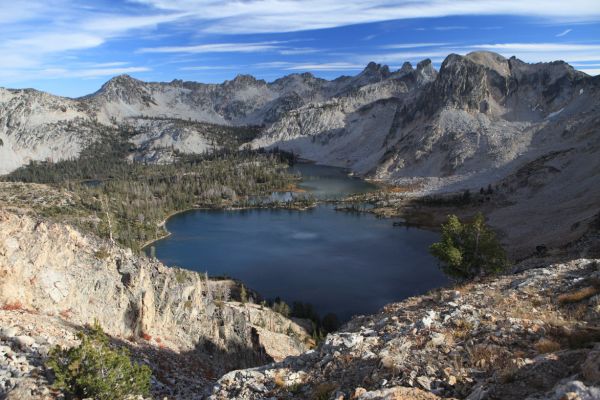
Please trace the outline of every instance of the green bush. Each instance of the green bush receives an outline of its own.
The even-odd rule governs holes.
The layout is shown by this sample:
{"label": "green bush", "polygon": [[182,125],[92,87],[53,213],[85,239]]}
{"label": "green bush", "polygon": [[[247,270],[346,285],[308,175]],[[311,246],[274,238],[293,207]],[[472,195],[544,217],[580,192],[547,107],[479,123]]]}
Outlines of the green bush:
{"label": "green bush", "polygon": [[451,277],[459,279],[470,279],[478,275],[492,274],[502,272],[508,265],[506,254],[496,237],[494,232],[486,226],[484,216],[480,213],[475,216],[473,223],[462,223],[457,216],[453,215],[448,216],[448,221],[442,225],[442,236],[441,241],[430,246],[430,253],[439,259],[443,271]]}
{"label": "green bush", "polygon": [[46,366],[52,370],[55,376],[54,387],[76,397],[83,398],[93,398],[99,400],[123,399],[129,395],[136,395],[149,396],[151,371],[148,366],[135,364],[130,360],[129,353],[126,348],[110,349],[109,340],[97,322],[87,333],[79,333],[81,345],[66,350],[57,346],[51,350]]}

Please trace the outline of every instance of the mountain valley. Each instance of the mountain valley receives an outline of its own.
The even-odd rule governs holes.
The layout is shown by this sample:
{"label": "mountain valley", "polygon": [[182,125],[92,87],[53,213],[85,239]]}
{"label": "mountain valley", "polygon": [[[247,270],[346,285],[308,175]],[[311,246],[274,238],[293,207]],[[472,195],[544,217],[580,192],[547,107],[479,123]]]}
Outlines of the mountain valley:
{"label": "mountain valley", "polygon": [[[133,360],[152,369],[150,398],[267,399],[465,399],[592,400],[600,397],[600,76],[590,76],[561,61],[531,64],[485,50],[462,55],[448,54],[437,71],[429,59],[397,69],[371,62],[358,75],[326,80],[307,73],[293,74],[268,82],[243,74],[217,85],[185,81],[145,82],[124,74],[110,79],[95,93],[79,98],[60,97],[32,89],[0,89],[0,399],[54,399],[66,396],[52,385],[52,377],[45,363],[54,344],[70,348],[81,342],[77,335],[99,322],[113,345],[127,348]],[[416,226],[436,231],[451,213],[467,221],[481,213],[507,252],[511,263],[500,276],[480,276],[390,303],[374,314],[355,316],[341,326],[325,330],[325,317],[298,314],[280,299],[266,299],[238,279],[181,269],[157,258],[153,242],[167,236],[166,220],[186,210],[227,211],[248,217],[251,208],[276,209],[290,218],[289,234],[296,240],[314,240],[314,233],[301,231],[297,213],[312,212],[323,204],[351,219],[359,212],[395,218],[376,224],[394,230]],[[368,189],[342,198],[313,196],[309,179],[288,167],[297,162],[342,168],[344,177],[369,181]],[[226,249],[243,257],[245,241]],[[345,252],[334,249],[329,258],[344,261]],[[269,232],[286,241],[283,229]],[[188,245],[203,235],[194,232]],[[289,200],[272,199],[282,192]],[[233,239],[229,225],[222,230]]]}

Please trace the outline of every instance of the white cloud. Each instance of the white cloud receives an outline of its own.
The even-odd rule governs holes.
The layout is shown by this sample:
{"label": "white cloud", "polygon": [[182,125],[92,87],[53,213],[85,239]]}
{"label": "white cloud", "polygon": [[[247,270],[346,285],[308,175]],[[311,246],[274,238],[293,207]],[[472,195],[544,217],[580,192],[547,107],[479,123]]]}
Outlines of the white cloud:
{"label": "white cloud", "polygon": [[433,28],[435,30],[441,31],[460,30],[465,30],[469,28],[465,26],[438,26]]}
{"label": "white cloud", "polygon": [[573,30],[571,29],[567,29],[565,30],[560,33],[555,36],[557,37],[562,37],[568,34]]}
{"label": "white cloud", "polygon": [[142,48],[137,51],[140,53],[247,53],[278,50],[281,46],[277,44],[283,42],[272,41],[270,42],[244,43],[217,43],[197,45],[187,46],[171,46],[148,48]]}
{"label": "white cloud", "polygon": [[280,61],[273,61],[271,62],[265,62],[254,64],[253,66],[257,68],[273,69],[286,68],[291,66],[295,64],[290,62]]}
{"label": "white cloud", "polygon": [[[11,82],[27,80],[40,77],[57,75],[64,72],[62,66],[58,68],[52,66],[62,63],[67,71],[76,77],[99,76],[109,75],[113,72],[122,73],[123,69],[114,69],[120,65],[107,65],[103,67],[76,70],[77,55],[83,50],[96,48],[115,38],[130,34],[132,30],[156,27],[160,23],[172,22],[186,17],[185,13],[154,13],[150,15],[133,15],[111,14],[91,3],[83,5],[77,4],[72,0],[31,0],[20,2],[0,0],[2,11],[0,18],[0,55],[0,76]],[[128,67],[136,69],[123,71],[141,72],[141,67]]]}
{"label": "white cloud", "polygon": [[365,65],[349,63],[341,62],[334,62],[330,63],[326,63],[304,64],[290,64],[283,69],[290,70],[313,71],[350,71],[361,70],[365,68]]}
{"label": "white cloud", "polygon": [[104,39],[96,35],[85,33],[70,32],[53,33],[51,32],[28,37],[23,39],[19,39],[6,42],[3,48],[7,49],[26,51],[33,54],[61,52],[65,51],[91,48],[96,47],[104,43]]}
{"label": "white cloud", "polygon": [[123,74],[128,74],[140,72],[147,72],[152,69],[145,67],[126,67],[124,68],[100,68],[84,70],[72,71],[68,76],[84,77],[89,78],[96,77],[111,76]]}
{"label": "white cloud", "polygon": [[231,66],[191,66],[189,67],[183,67],[179,68],[179,70],[184,71],[202,71],[221,70],[230,70],[237,69],[237,67]]}
{"label": "white cloud", "polygon": [[116,61],[114,62],[93,63],[84,64],[82,65],[92,68],[100,68],[117,67],[121,67],[126,65],[130,63],[128,62]]}
{"label": "white cloud", "polygon": [[[0,75],[7,79],[32,79],[41,74],[60,74],[63,64],[66,71],[82,71],[78,74],[97,74],[122,73],[123,68],[139,68],[135,72],[142,72],[141,67],[118,65],[92,66],[85,68],[76,64],[83,50],[99,48],[119,38],[136,39],[163,32],[155,28],[168,23],[172,31],[193,33],[198,41],[206,42],[212,33],[225,35],[238,34],[288,32],[327,28],[400,19],[441,17],[459,15],[511,15],[536,18],[545,22],[596,22],[600,20],[600,2],[596,0],[528,0],[422,0],[142,0],[129,0],[126,6],[108,9],[105,2],[86,2],[82,0],[38,0],[16,1],[0,0],[1,11],[0,16]],[[596,45],[560,44],[567,47],[558,47],[553,43],[485,45],[466,47],[443,43],[399,43],[383,48],[392,51],[354,58],[333,53],[327,55],[339,62],[289,64],[280,68],[326,70],[346,70],[362,68],[362,62],[372,60],[395,64],[424,58],[441,59],[451,52],[464,53],[478,48],[516,56],[527,61],[547,61],[558,59],[569,61],[600,61],[600,51]],[[287,56],[315,53],[319,50],[307,47],[294,48],[284,42],[269,42],[254,38],[252,43],[235,43],[238,39],[221,39],[224,43],[202,44],[191,46],[162,46],[141,48],[140,53],[158,53],[173,54],[170,59],[182,58],[204,53],[237,53],[270,52]],[[428,30],[464,28],[460,26],[433,27],[428,25]],[[570,33],[568,28],[557,36],[561,37]]]}
{"label": "white cloud", "polygon": [[[251,33],[284,32],[329,28],[354,24],[386,21],[398,19],[427,18],[460,15],[512,15],[543,18],[553,21],[594,21],[600,18],[600,3],[596,0],[574,0],[567,2],[560,0],[502,0],[482,0],[478,1],[466,0],[428,0],[424,1],[372,0],[367,2],[363,0],[243,0],[138,0],[136,1],[158,9],[195,14],[194,17],[207,22],[203,31],[228,34],[235,33]],[[443,29],[458,27],[437,27]]]}
{"label": "white cloud", "polygon": [[0,6],[2,10],[0,14],[0,23],[7,24],[12,24],[31,19],[36,17],[36,16],[45,14],[49,12],[55,7],[47,2],[31,0],[26,1],[0,1]]}
{"label": "white cloud", "polygon": [[555,52],[570,51],[590,51],[588,50],[600,51],[600,44],[575,44],[553,43],[499,43],[497,44],[480,44],[465,46],[468,48],[477,49],[481,49],[481,48],[507,51],[544,51],[542,52],[551,51]]}
{"label": "white cloud", "polygon": [[286,71],[355,71],[364,69],[367,64],[360,64],[348,62],[328,62],[320,63],[314,62],[300,63],[296,63],[284,61],[274,61],[268,62],[254,64],[253,67],[261,69],[280,69]]}
{"label": "white cloud", "polygon": [[322,49],[308,48],[287,48],[279,51],[280,54],[285,55],[297,55],[312,54],[317,53],[323,51]]}
{"label": "white cloud", "polygon": [[380,46],[380,48],[389,49],[404,49],[419,48],[434,47],[447,46],[451,44],[452,43],[400,43],[398,44],[393,44]]}
{"label": "white cloud", "polygon": [[107,15],[103,15],[99,17],[95,17],[85,21],[81,24],[81,28],[86,31],[102,33],[109,35],[117,35],[132,30],[137,29],[152,28],[161,24],[173,22],[193,15],[189,13],[176,13],[174,14],[166,14],[143,16],[133,16]]}
{"label": "white cloud", "polygon": [[600,67],[600,64],[595,63],[589,64],[591,63],[579,63],[575,62],[577,63],[572,63],[571,65],[578,68],[590,68],[594,67],[595,68]]}
{"label": "white cloud", "polygon": [[487,50],[497,52],[508,57],[513,55],[527,62],[548,62],[558,60],[569,62],[595,61],[600,60],[600,44],[587,44],[545,43],[501,43],[499,44],[482,44],[466,46],[465,48],[459,49],[455,52],[465,52],[477,50]]}
{"label": "white cloud", "polygon": [[578,69],[581,71],[589,75],[593,76],[600,75],[600,68],[591,69],[585,68],[581,68],[583,69]]}
{"label": "white cloud", "polygon": [[127,74],[150,71],[152,69],[145,67],[126,67],[122,68],[102,68],[80,69],[49,68],[47,68],[40,72],[44,77],[51,78],[77,77],[80,78],[94,78],[119,75],[122,74]]}

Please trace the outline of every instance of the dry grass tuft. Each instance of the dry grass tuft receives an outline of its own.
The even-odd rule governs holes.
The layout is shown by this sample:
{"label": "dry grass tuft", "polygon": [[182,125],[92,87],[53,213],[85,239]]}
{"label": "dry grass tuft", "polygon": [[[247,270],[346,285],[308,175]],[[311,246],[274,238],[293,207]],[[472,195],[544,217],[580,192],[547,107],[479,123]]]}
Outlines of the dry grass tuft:
{"label": "dry grass tuft", "polygon": [[281,389],[287,388],[285,382],[282,377],[281,374],[277,373],[274,377],[274,382],[275,386]]}
{"label": "dry grass tuft", "polygon": [[501,346],[490,344],[478,344],[469,349],[470,363],[475,367],[490,371],[500,369],[512,359],[513,354],[505,348]]}
{"label": "dry grass tuft", "polygon": [[587,286],[569,293],[565,293],[558,296],[558,304],[566,304],[579,302],[583,300],[587,299],[599,293],[600,293],[600,287],[591,286]]}
{"label": "dry grass tuft", "polygon": [[464,340],[470,337],[472,331],[474,327],[472,323],[465,319],[458,319],[453,321],[454,327],[452,333],[454,337],[460,340]]}
{"label": "dry grass tuft", "polygon": [[544,338],[543,338],[534,344],[534,346],[537,352],[541,354],[552,353],[557,351],[560,350],[560,344],[550,339]]}
{"label": "dry grass tuft", "polygon": [[328,400],[331,395],[333,392],[337,387],[335,383],[327,382],[326,383],[322,383],[316,386],[313,391],[313,398],[316,400]]}

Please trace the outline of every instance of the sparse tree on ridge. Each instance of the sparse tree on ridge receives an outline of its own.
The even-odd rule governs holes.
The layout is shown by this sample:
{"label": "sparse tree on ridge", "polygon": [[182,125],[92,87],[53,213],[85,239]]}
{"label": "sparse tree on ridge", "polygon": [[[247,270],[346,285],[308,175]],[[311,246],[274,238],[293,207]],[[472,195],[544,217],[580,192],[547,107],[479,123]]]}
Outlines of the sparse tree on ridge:
{"label": "sparse tree on ridge", "polygon": [[440,260],[442,270],[452,278],[461,279],[471,279],[476,276],[499,273],[508,268],[508,260],[505,252],[492,230],[486,225],[484,216],[479,212],[471,223],[462,223],[456,215],[450,215],[447,222],[442,225],[442,237],[440,242],[435,243],[430,246],[430,253]]}

